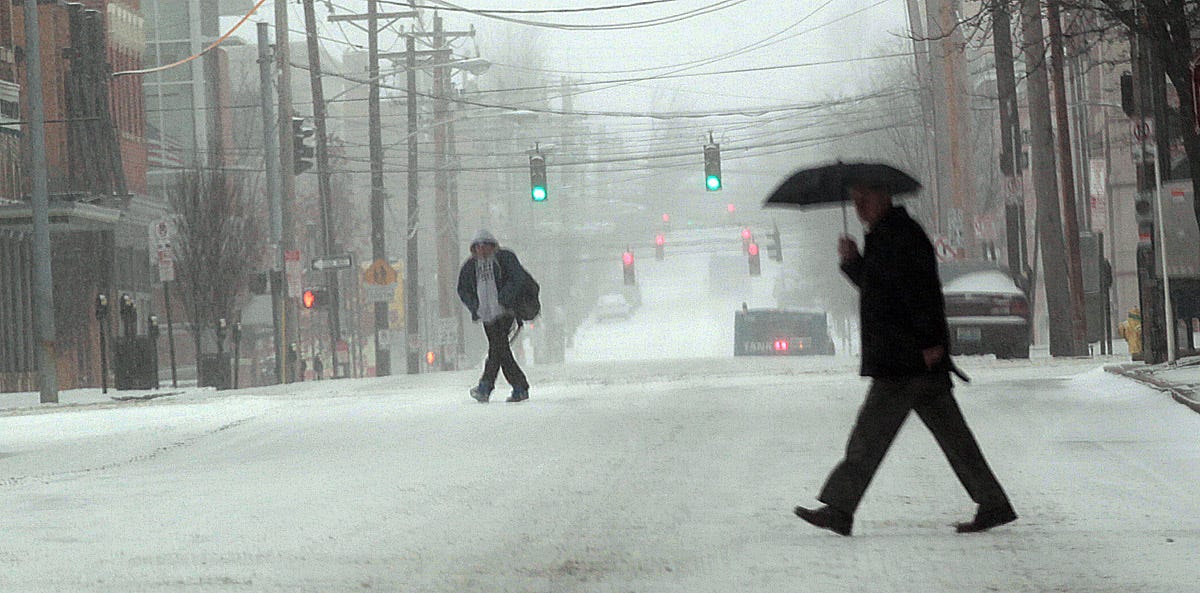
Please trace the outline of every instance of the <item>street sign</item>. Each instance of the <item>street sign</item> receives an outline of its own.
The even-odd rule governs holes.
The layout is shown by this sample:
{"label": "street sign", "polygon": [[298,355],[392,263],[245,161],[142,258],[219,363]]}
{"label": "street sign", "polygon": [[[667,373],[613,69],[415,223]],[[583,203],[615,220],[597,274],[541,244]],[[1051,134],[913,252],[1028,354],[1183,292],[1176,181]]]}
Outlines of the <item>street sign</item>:
{"label": "street sign", "polygon": [[316,258],[312,260],[311,266],[314,271],[322,271],[346,269],[352,267],[352,257],[348,254],[341,254],[343,255],[328,256],[320,258]]}
{"label": "street sign", "polygon": [[1154,129],[1153,120],[1148,118],[1131,119],[1130,122],[1131,135],[1134,141],[1140,142],[1153,140],[1154,136]]}
{"label": "street sign", "polygon": [[398,284],[394,283],[385,285],[379,285],[367,283],[363,285],[364,293],[368,302],[377,303],[381,302],[388,303],[393,301]]}
{"label": "street sign", "polygon": [[175,280],[175,271],[174,260],[169,249],[158,251],[158,262],[159,278],[160,282],[170,282]]}
{"label": "street sign", "polygon": [[377,259],[363,272],[363,279],[366,284],[379,286],[388,285],[395,285],[397,282],[397,274],[395,269],[385,260],[381,259]]}
{"label": "street sign", "polygon": [[287,296],[291,298],[300,298],[303,292],[301,254],[300,250],[285,250],[284,254],[286,282],[287,286]]}

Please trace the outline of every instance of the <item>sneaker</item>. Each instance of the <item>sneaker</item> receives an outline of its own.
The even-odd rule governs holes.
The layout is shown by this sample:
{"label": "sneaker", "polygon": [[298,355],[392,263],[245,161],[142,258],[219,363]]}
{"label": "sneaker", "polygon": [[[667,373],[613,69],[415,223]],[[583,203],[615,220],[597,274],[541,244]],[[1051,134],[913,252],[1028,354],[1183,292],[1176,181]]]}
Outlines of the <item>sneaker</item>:
{"label": "sneaker", "polygon": [[470,389],[470,394],[472,398],[481,403],[488,403],[492,389],[492,388],[482,383]]}
{"label": "sneaker", "polygon": [[850,536],[853,522],[852,515],[828,506],[823,506],[817,509],[809,509],[798,505],[793,511],[797,516],[814,526],[829,530],[843,536]]}
{"label": "sneaker", "polygon": [[979,507],[974,518],[968,522],[956,523],[956,533],[973,533],[985,531],[992,528],[1015,521],[1018,517],[1010,504],[1006,503],[1000,506],[986,508]]}
{"label": "sneaker", "polygon": [[514,389],[510,397],[505,401],[511,403],[526,401],[529,397],[529,393],[527,388],[525,389]]}

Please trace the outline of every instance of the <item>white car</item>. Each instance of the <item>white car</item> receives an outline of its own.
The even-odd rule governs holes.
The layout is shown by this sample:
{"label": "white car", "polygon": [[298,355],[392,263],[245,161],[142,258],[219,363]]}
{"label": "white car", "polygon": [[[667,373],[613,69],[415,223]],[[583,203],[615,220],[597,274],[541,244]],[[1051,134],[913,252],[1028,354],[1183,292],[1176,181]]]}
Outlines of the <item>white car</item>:
{"label": "white car", "polygon": [[607,293],[598,298],[593,314],[596,321],[602,321],[608,319],[626,319],[632,314],[632,308],[623,295],[615,293]]}

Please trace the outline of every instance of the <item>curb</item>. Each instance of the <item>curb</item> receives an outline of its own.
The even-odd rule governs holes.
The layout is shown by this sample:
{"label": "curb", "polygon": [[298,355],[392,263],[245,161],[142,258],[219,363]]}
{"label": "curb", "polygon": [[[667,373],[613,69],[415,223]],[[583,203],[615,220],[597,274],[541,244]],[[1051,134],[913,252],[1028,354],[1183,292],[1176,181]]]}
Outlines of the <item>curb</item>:
{"label": "curb", "polygon": [[1200,395],[1190,388],[1185,388],[1173,383],[1154,377],[1154,372],[1159,367],[1150,367],[1143,364],[1123,364],[1119,365],[1108,365],[1104,367],[1107,372],[1124,376],[1159,390],[1169,392],[1175,401],[1184,405],[1200,414]]}

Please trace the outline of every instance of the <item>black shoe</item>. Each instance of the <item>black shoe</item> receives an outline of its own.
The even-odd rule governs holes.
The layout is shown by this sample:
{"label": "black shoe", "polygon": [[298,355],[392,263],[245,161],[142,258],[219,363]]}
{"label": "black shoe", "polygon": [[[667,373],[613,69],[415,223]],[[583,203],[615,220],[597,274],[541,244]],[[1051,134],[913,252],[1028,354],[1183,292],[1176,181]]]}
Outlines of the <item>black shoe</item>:
{"label": "black shoe", "polygon": [[843,536],[850,536],[853,522],[852,515],[828,506],[823,506],[817,509],[812,509],[798,506],[793,510],[797,516],[814,526],[829,530]]}
{"label": "black shoe", "polygon": [[511,403],[522,402],[529,399],[529,393],[527,388],[525,389],[514,389],[510,397],[505,401]]}
{"label": "black shoe", "polygon": [[956,523],[956,533],[973,533],[985,531],[992,528],[1015,521],[1018,517],[1011,505],[1007,504],[988,508],[979,507],[974,518],[971,522]]}
{"label": "black shoe", "polygon": [[481,383],[477,386],[470,389],[470,394],[472,398],[481,403],[487,403],[490,398],[491,388]]}

